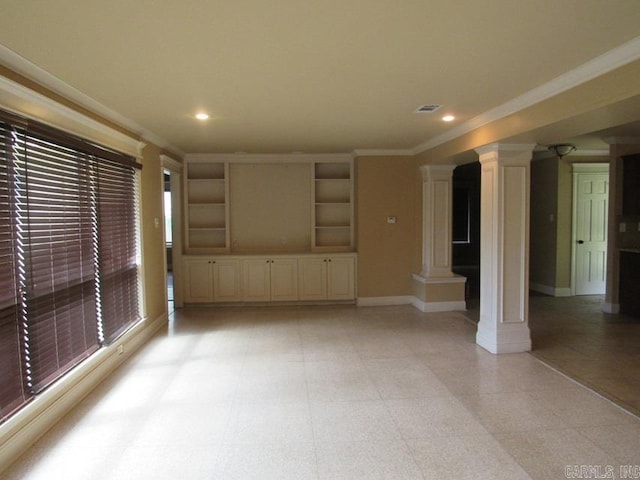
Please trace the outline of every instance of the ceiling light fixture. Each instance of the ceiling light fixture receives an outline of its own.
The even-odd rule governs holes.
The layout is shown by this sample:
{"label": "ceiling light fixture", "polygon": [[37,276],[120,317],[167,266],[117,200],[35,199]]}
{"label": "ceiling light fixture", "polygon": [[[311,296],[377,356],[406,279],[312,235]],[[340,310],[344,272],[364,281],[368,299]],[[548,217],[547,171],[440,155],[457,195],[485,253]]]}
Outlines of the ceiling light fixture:
{"label": "ceiling light fixture", "polygon": [[456,118],[452,115],[446,115],[442,117],[442,120],[446,122],[450,122],[454,120]]}
{"label": "ceiling light fixture", "polygon": [[548,146],[548,149],[556,154],[556,155],[560,159],[576,150],[575,146],[571,144],[557,144]]}
{"label": "ceiling light fixture", "polygon": [[207,120],[210,118],[208,114],[206,113],[200,112],[202,113],[197,113],[195,116],[195,118],[202,121]]}

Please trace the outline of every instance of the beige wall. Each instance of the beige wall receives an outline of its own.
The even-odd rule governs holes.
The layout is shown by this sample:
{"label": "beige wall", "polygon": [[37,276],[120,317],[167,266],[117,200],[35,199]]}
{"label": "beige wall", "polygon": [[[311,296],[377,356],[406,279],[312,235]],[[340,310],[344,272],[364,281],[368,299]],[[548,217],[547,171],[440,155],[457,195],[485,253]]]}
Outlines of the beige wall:
{"label": "beige wall", "polygon": [[[415,179],[416,171],[413,157],[361,157],[356,160],[356,188],[358,267],[358,297],[403,296],[412,295],[412,269],[414,258],[415,220]],[[387,224],[387,216],[397,216],[397,224]]]}
{"label": "beige wall", "polygon": [[556,287],[556,256],[558,213],[557,189],[558,183],[558,163],[556,157],[534,160],[531,164],[531,206],[530,229],[530,282],[550,287]]}
{"label": "beige wall", "polygon": [[556,261],[556,266],[555,287],[566,289],[571,288],[572,263],[572,247],[571,240],[572,236],[573,208],[573,187],[572,168],[567,158],[557,162],[558,179],[557,184],[558,189],[557,194],[557,228],[556,251],[555,255]]}
{"label": "beige wall", "polygon": [[313,201],[311,197],[311,163],[284,163],[246,164],[230,164],[229,186],[230,194],[229,202],[231,233],[231,253],[290,253],[309,252],[311,248],[311,207]]}
{"label": "beige wall", "polygon": [[[163,180],[163,170],[160,157],[162,150],[153,145],[147,145],[143,151],[140,193],[141,231],[143,270],[143,280],[146,314],[148,318],[154,319],[165,313],[167,308],[165,301],[166,288],[165,279],[165,247],[163,239],[163,233],[164,223],[162,207],[164,185]],[[156,228],[156,218],[158,226]]]}

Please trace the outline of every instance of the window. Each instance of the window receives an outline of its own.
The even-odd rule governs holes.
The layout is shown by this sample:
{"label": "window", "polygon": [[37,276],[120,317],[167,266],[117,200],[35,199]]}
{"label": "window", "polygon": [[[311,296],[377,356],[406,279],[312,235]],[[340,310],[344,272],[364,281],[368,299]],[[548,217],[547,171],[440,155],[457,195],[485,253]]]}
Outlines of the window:
{"label": "window", "polygon": [[32,121],[0,111],[0,364],[3,370],[0,379],[0,422],[101,346],[111,342],[139,319],[138,294],[136,165],[132,158]]}

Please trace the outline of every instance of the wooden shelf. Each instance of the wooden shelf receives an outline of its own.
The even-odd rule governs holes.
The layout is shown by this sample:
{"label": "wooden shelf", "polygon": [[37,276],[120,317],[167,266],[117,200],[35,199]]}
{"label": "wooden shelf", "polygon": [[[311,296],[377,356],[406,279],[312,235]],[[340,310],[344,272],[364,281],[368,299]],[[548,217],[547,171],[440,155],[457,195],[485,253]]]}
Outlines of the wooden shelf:
{"label": "wooden shelf", "polygon": [[186,243],[187,251],[198,250],[222,250],[227,249],[228,240],[227,227],[228,223],[227,216],[227,198],[228,194],[227,167],[224,162],[210,162],[188,161],[187,168],[185,199],[187,204],[186,235]]}
{"label": "wooden shelf", "polygon": [[313,230],[312,234],[314,251],[347,251],[353,249],[353,202],[352,162],[323,162],[316,163],[313,170],[314,176],[313,185],[314,189]]}

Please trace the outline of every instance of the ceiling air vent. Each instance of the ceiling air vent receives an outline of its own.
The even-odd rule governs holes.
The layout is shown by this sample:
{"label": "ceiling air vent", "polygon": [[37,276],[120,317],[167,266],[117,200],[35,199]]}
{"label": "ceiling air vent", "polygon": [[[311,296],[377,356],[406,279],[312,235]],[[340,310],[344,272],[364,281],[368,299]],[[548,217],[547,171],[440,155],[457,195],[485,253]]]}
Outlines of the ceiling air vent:
{"label": "ceiling air vent", "polygon": [[419,107],[416,111],[416,113],[432,113],[441,108],[441,105],[435,104],[426,104],[428,105],[423,105]]}

